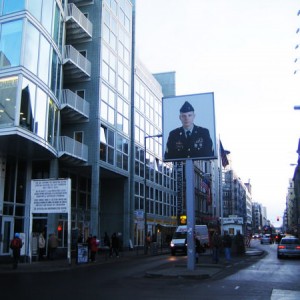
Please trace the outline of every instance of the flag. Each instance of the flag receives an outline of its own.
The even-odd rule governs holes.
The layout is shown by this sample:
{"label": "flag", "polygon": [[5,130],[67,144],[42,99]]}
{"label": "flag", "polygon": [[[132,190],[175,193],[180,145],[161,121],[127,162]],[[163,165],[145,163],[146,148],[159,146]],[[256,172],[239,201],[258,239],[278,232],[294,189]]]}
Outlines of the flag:
{"label": "flag", "polygon": [[220,143],[220,153],[222,162],[222,166],[225,168],[228,164],[229,166],[229,162],[227,157],[227,153],[229,153],[228,151],[224,150],[221,140]]}

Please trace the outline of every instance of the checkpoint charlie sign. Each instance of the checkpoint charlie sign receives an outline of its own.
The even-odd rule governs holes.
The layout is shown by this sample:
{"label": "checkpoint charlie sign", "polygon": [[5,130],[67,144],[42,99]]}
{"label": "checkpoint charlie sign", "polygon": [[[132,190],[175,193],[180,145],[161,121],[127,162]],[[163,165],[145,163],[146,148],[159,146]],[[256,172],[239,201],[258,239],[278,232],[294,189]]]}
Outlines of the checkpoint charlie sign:
{"label": "checkpoint charlie sign", "polygon": [[31,213],[68,213],[70,208],[70,179],[59,179],[55,180],[32,180],[31,185]]}

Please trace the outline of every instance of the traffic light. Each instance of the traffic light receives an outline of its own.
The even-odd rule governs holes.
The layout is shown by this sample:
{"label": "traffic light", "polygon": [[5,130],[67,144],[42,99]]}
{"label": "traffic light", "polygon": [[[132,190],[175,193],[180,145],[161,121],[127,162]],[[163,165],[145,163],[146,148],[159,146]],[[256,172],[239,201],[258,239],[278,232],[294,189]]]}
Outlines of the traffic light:
{"label": "traffic light", "polygon": [[277,221],[279,221],[279,216],[277,216]]}
{"label": "traffic light", "polygon": [[62,231],[62,225],[60,223],[57,228],[58,232]]}
{"label": "traffic light", "polygon": [[181,215],[180,218],[180,224],[182,225],[186,225],[187,221],[187,219],[186,215]]}

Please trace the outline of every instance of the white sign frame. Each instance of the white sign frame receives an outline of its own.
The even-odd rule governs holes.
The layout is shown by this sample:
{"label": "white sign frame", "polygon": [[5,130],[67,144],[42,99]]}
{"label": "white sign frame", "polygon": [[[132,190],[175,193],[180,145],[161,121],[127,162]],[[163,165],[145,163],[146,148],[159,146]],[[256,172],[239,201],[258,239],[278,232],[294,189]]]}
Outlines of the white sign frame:
{"label": "white sign frame", "polygon": [[31,180],[31,203],[30,207],[29,250],[29,256],[30,264],[32,261],[32,252],[31,248],[32,244],[32,231],[33,213],[67,213],[68,217],[68,260],[71,265],[71,178],[65,179],[45,179]]}

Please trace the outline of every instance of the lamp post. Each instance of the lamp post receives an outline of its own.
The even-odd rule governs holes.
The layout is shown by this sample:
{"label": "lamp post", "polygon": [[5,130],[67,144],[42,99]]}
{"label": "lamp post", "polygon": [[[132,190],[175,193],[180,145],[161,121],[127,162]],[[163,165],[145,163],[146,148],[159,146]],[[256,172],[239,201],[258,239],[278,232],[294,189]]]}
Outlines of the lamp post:
{"label": "lamp post", "polygon": [[162,137],[162,134],[156,134],[158,135],[154,135],[144,136],[144,253],[146,254],[148,253],[147,236],[147,200],[146,189],[147,185],[146,172],[146,156],[147,150],[146,143],[148,138]]}

